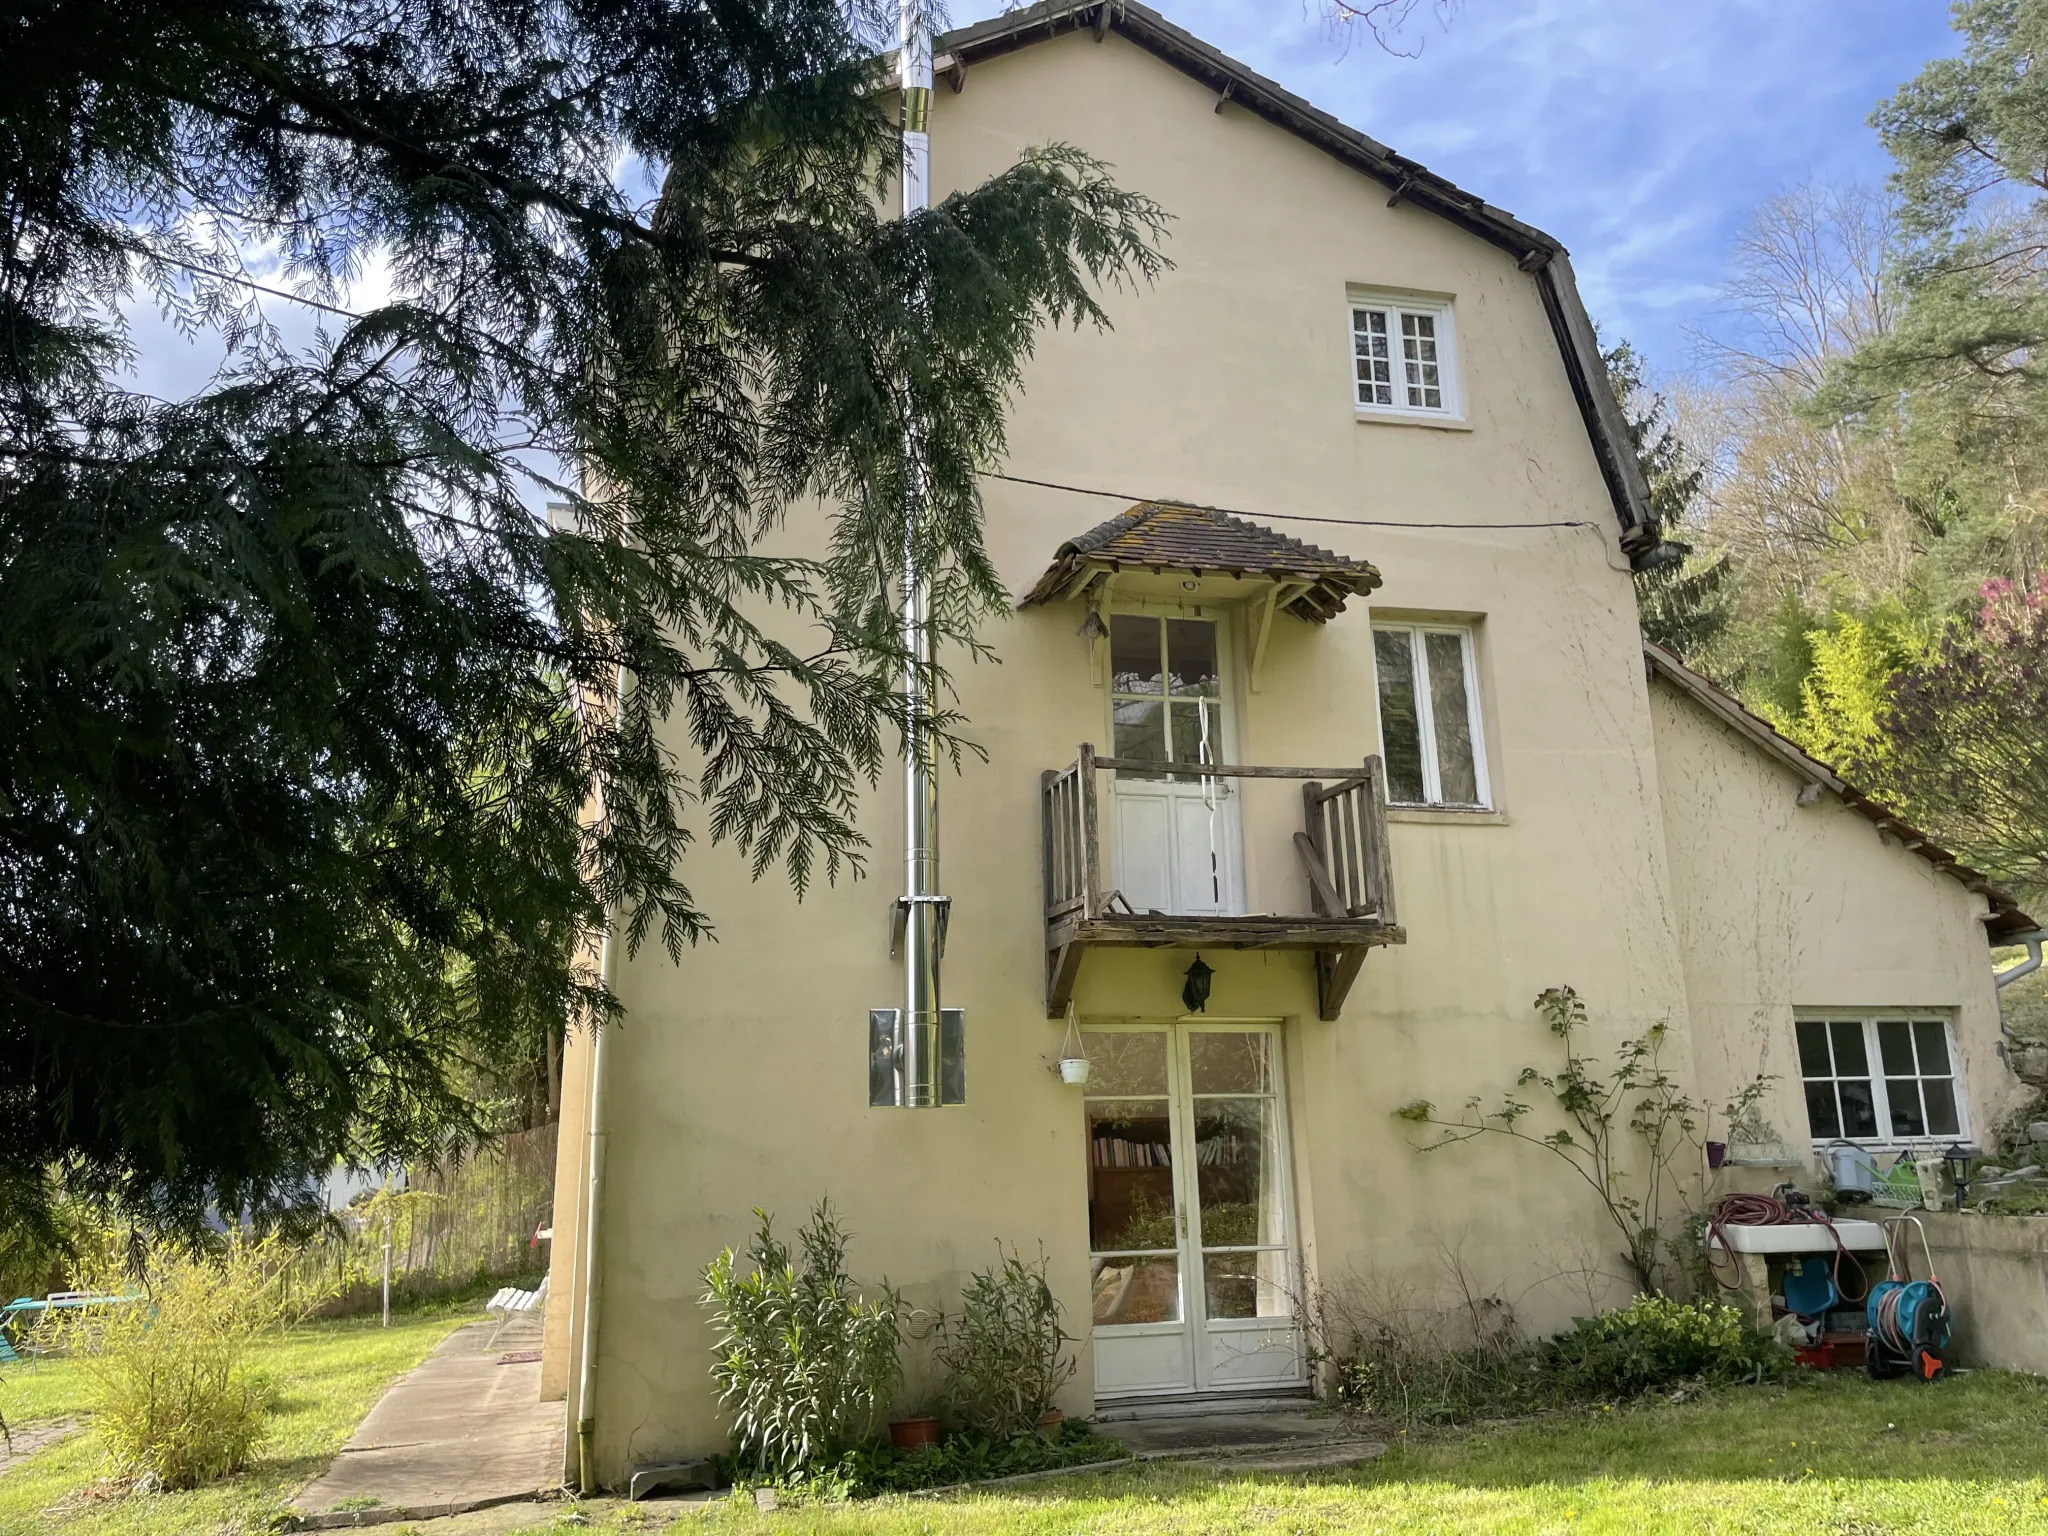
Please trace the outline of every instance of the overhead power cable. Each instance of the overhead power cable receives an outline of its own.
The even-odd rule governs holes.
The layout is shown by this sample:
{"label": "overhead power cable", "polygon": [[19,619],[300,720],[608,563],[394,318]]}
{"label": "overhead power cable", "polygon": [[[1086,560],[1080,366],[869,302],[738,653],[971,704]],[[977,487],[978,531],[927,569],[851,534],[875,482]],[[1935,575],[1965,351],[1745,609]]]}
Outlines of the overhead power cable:
{"label": "overhead power cable", "polygon": [[1584,520],[1506,522],[1423,521],[1362,519],[1247,510],[1190,501],[1175,497],[1146,495],[1074,485],[992,471],[981,471],[984,477],[1069,493],[1135,503],[1150,503],[1248,518],[1342,526],[1461,530],[1494,530],[1587,528],[1599,526]]}

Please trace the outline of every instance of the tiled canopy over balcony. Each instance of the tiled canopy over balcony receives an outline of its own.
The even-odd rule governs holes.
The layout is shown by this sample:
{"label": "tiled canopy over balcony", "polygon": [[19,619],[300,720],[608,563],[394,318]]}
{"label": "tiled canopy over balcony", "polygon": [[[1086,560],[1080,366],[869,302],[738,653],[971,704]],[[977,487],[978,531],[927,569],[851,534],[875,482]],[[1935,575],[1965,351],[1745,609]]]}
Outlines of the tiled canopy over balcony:
{"label": "tiled canopy over balcony", "polygon": [[1322,625],[1343,611],[1347,600],[1380,587],[1380,572],[1368,562],[1342,556],[1214,509],[1167,502],[1143,502],[1060,546],[1050,567],[1019,606],[1027,607],[1080,595],[1102,575],[1128,570],[1226,574],[1241,578],[1263,578],[1276,584],[1276,607],[1306,621]]}

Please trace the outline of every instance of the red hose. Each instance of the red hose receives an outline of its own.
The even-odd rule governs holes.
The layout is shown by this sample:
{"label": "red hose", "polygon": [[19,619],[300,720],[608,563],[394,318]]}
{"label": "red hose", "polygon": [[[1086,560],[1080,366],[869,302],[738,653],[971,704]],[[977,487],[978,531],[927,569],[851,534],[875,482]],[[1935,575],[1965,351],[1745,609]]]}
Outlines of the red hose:
{"label": "red hose", "polygon": [[[1868,1295],[1868,1274],[1846,1246],[1830,1217],[1824,1212],[1805,1206],[1791,1207],[1768,1195],[1749,1193],[1731,1193],[1717,1202],[1710,1213],[1706,1237],[1708,1269],[1718,1286],[1728,1291],[1741,1289],[1741,1264],[1723,1229],[1728,1226],[1773,1226],[1817,1223],[1826,1227],[1836,1246],[1830,1275],[1839,1300],[1847,1302],[1861,1301]],[[1841,1282],[1841,1264],[1844,1257],[1857,1269],[1862,1284],[1857,1296],[1846,1295]],[[1724,1279],[1713,1255],[1716,1241],[1729,1258],[1735,1280]]]}

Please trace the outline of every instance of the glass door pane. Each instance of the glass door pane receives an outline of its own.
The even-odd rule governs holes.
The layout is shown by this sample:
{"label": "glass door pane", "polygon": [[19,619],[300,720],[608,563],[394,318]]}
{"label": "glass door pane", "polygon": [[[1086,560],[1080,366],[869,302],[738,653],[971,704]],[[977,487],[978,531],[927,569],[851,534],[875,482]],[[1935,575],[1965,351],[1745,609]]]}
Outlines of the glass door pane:
{"label": "glass door pane", "polygon": [[1196,1215],[1203,1270],[1205,1313],[1209,1320],[1287,1317],[1294,1311],[1289,1291],[1288,1246],[1272,1061],[1273,1036],[1265,1031],[1197,1031],[1188,1034],[1196,1187]]}
{"label": "glass door pane", "polygon": [[1279,1152],[1274,1132],[1270,1099],[1199,1099],[1194,1106],[1198,1217],[1209,1318],[1281,1317],[1292,1311],[1276,1282],[1281,1278],[1255,1249],[1272,1249],[1276,1258],[1284,1257],[1285,1232],[1277,1167]]}
{"label": "glass door pane", "polygon": [[1148,614],[1114,614],[1109,617],[1109,696],[1112,755],[1128,766],[1117,768],[1111,810],[1115,851],[1109,883],[1139,912],[1203,914],[1229,912],[1241,907],[1239,835],[1232,780],[1202,774],[1198,766],[1229,761],[1224,697],[1228,643],[1217,620]]}
{"label": "glass door pane", "polygon": [[1182,1315],[1172,1104],[1169,1092],[1168,1035],[1163,1031],[1084,1031],[1084,1045],[1092,1065],[1086,1104],[1089,1165],[1089,1207],[1093,1323],[1104,1326],[1177,1322]]}
{"label": "glass door pane", "polygon": [[[1110,662],[1112,701],[1112,755],[1128,759],[1163,762],[1171,755],[1164,690],[1163,631],[1159,620],[1149,616],[1113,615],[1110,620]],[[1119,770],[1118,779],[1151,776],[1134,770]]]}

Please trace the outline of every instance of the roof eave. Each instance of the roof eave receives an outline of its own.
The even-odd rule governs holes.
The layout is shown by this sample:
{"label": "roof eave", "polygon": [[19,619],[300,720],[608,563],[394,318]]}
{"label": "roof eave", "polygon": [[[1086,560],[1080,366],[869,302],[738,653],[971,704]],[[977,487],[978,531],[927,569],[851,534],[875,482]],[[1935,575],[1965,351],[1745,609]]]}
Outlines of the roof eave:
{"label": "roof eave", "polygon": [[1987,942],[1998,942],[2039,927],[2014,898],[1887,807],[1847,782],[1825,764],[1811,757],[1725,691],[1684,664],[1675,654],[1645,638],[1644,652],[1653,672],[1804,778],[1839,797],[1847,807],[1873,823],[1879,831],[1897,836],[1908,849],[1986,900],[1989,910],[1984,920]]}
{"label": "roof eave", "polygon": [[1191,575],[1228,574],[1256,583],[1270,583],[1276,586],[1305,583],[1307,588],[1285,605],[1284,611],[1313,624],[1325,624],[1343,612],[1350,598],[1367,596],[1383,584],[1379,570],[1369,565],[1363,572],[1339,572],[1328,570],[1244,569],[1205,564],[1154,564],[1064,549],[1031,589],[1015,604],[1019,610],[1074,598],[1087,590],[1096,574],[1131,569],[1186,569]]}

